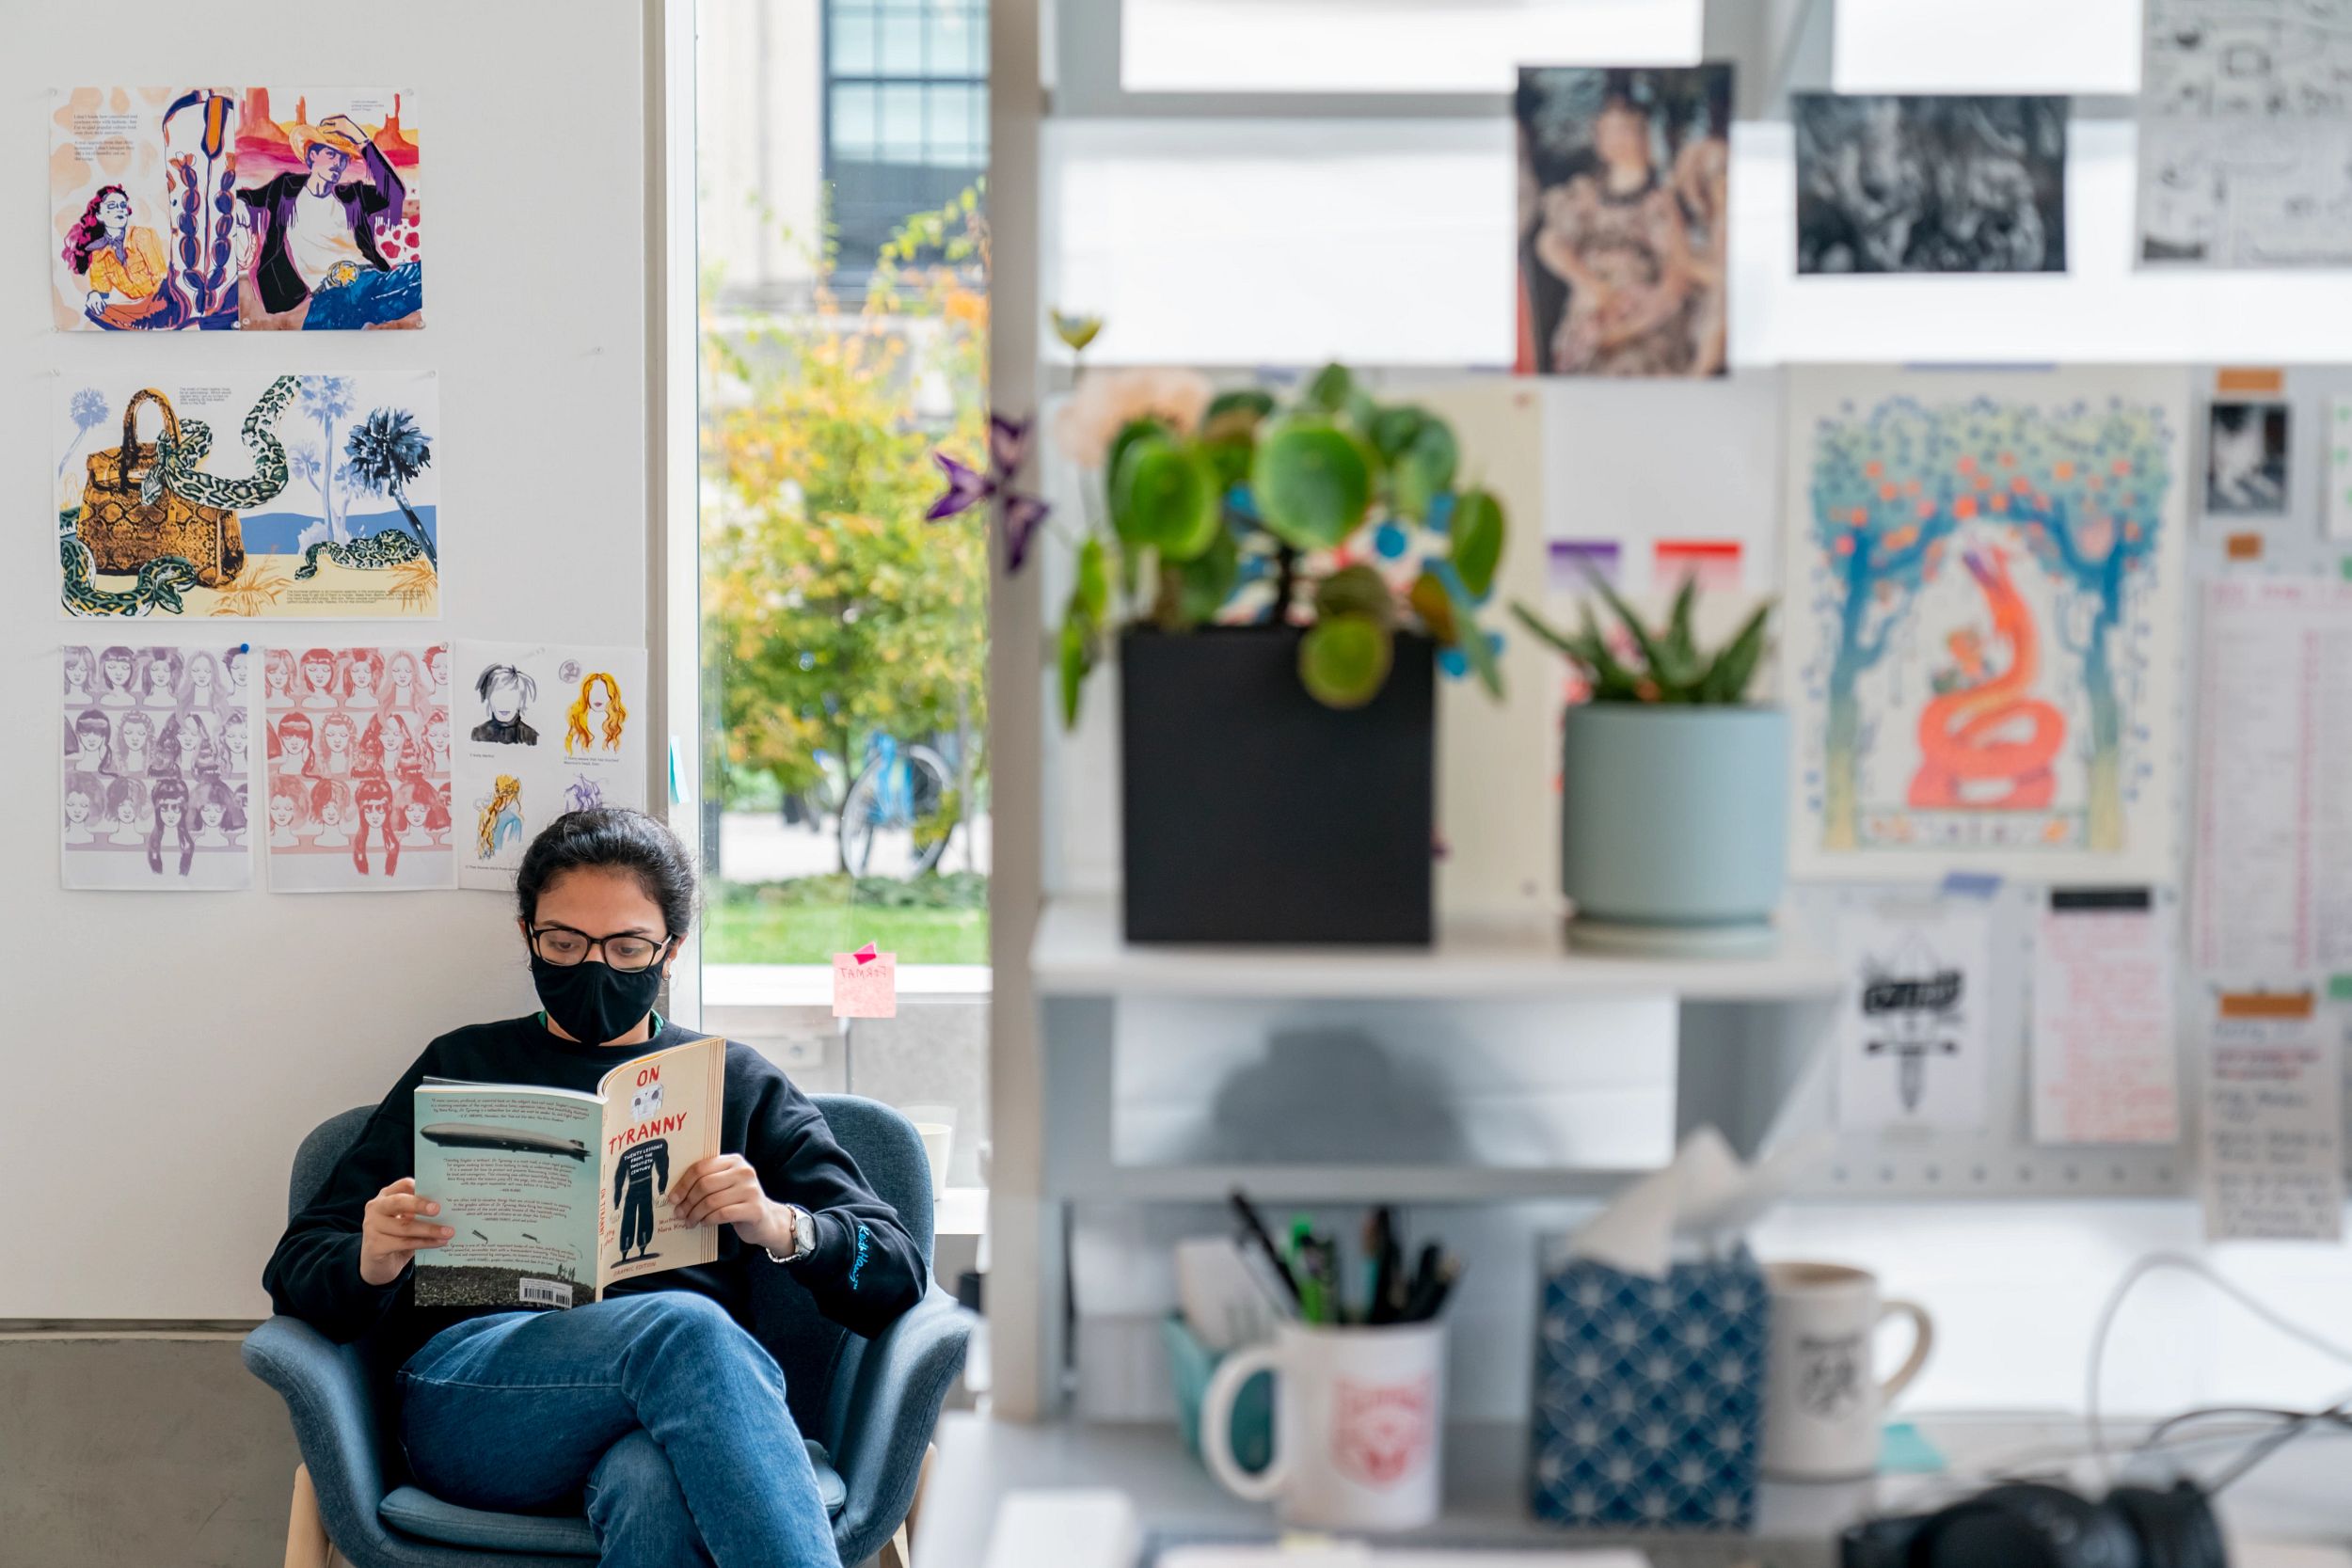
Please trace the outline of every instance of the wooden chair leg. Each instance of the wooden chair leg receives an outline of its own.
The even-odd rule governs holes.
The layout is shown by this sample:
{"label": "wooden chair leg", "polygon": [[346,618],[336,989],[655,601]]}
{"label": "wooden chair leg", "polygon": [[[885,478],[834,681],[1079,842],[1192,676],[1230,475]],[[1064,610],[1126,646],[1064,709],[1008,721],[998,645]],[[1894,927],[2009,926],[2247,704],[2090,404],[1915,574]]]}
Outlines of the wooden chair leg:
{"label": "wooden chair leg", "polygon": [[914,1533],[928,1479],[936,1451],[935,1445],[928,1445],[918,1475],[917,1485],[906,1517],[888,1542],[883,1544],[876,1559],[877,1568],[912,1568],[911,1542]]}
{"label": "wooden chair leg", "polygon": [[325,1530],[313,1485],[306,1465],[298,1465],[294,1473],[283,1568],[329,1568],[335,1556]]}

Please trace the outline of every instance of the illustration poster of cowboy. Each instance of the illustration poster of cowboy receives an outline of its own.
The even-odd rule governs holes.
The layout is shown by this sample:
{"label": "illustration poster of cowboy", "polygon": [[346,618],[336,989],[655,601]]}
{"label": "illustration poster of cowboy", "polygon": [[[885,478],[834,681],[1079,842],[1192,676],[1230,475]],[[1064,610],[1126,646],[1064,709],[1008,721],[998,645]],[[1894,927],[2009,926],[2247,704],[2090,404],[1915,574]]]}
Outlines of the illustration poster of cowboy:
{"label": "illustration poster of cowboy", "polygon": [[420,150],[412,95],[384,88],[110,87],[60,90],[51,116],[52,280],[56,325],[68,331],[351,330],[420,327],[423,323]]}
{"label": "illustration poster of cowboy", "polygon": [[183,370],[162,376],[130,372],[55,377],[53,419],[61,616],[68,619],[134,618],[436,619],[440,613],[437,381],[431,372],[280,375]]}
{"label": "illustration poster of cowboy", "polygon": [[1805,368],[1788,372],[1787,551],[1790,580],[1780,667],[1794,725],[1791,863],[1803,876],[1932,878],[1953,869],[2078,879],[2161,880],[2172,866],[2188,391],[2186,372],[2139,368],[1987,371]]}

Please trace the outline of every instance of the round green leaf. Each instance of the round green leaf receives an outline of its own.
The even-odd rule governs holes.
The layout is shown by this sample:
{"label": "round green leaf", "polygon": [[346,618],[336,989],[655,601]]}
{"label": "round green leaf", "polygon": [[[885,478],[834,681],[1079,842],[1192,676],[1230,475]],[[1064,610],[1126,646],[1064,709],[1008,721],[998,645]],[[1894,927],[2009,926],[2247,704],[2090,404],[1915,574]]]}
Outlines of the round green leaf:
{"label": "round green leaf", "polygon": [[1363,522],[1372,499],[1371,465],[1365,450],[1353,438],[1325,420],[1306,420],[1288,423],[1260,442],[1252,472],[1251,489],[1259,513],[1269,531],[1298,550],[1335,547]]}
{"label": "round green leaf", "polygon": [[1198,625],[1211,621],[1230,598],[1239,580],[1239,549],[1232,531],[1221,527],[1208,549],[1181,566],[1180,611],[1187,624]]}
{"label": "round green leaf", "polygon": [[1059,698],[1065,728],[1075,728],[1083,684],[1092,666],[1089,635],[1075,617],[1066,619],[1059,630],[1057,655]]}
{"label": "round green leaf", "polygon": [[1392,638],[1388,628],[1368,615],[1343,614],[1322,619],[1304,635],[1299,651],[1299,674],[1310,694],[1327,706],[1344,709],[1361,706],[1379,692],[1389,673],[1392,658]]}
{"label": "round green leaf", "polygon": [[1203,418],[1204,425],[1231,415],[1244,413],[1255,419],[1261,419],[1273,412],[1274,398],[1263,389],[1253,388],[1230,390],[1216,396],[1207,406]]}
{"label": "round green leaf", "polygon": [[1460,456],[1457,441],[1450,426],[1441,420],[1431,418],[1422,420],[1408,443],[1391,461],[1393,499],[1398,510],[1415,520],[1425,520],[1435,499],[1452,486]]}
{"label": "round green leaf", "polygon": [[1366,425],[1366,434],[1383,459],[1392,461],[1410,447],[1429,417],[1424,410],[1413,405],[1396,405],[1377,409]]}
{"label": "round green leaf", "polygon": [[1359,563],[1344,567],[1322,579],[1315,589],[1314,602],[1319,618],[1347,614],[1368,615],[1384,626],[1391,625],[1394,611],[1393,596],[1381,574],[1368,564]]}
{"label": "round green leaf", "polygon": [[1490,593],[1503,548],[1505,527],[1502,506],[1492,494],[1482,489],[1464,492],[1455,501],[1450,527],[1452,541],[1451,559],[1471,596],[1482,600]]}
{"label": "round green leaf", "polygon": [[1122,537],[1155,547],[1164,560],[1180,562],[1191,560],[1209,548],[1221,526],[1221,487],[1212,462],[1200,451],[1163,440],[1136,444],[1123,460],[1121,496],[1123,517],[1117,525]]}

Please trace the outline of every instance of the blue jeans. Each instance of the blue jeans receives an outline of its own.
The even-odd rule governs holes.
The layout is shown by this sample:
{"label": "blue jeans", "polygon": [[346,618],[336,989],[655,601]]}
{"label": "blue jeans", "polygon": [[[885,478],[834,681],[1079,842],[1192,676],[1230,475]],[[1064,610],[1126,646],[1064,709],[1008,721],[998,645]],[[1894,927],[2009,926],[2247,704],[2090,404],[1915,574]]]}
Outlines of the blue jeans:
{"label": "blue jeans", "polygon": [[495,1512],[543,1511],[584,1495],[605,1568],[839,1568],[833,1533],[803,1442],[786,1402],[783,1374],[771,1356],[716,1303],[692,1291],[667,1291],[625,1295],[570,1310],[504,1313],[467,1321],[441,1332],[412,1356],[399,1373],[402,1444],[420,1484],[449,1502]]}

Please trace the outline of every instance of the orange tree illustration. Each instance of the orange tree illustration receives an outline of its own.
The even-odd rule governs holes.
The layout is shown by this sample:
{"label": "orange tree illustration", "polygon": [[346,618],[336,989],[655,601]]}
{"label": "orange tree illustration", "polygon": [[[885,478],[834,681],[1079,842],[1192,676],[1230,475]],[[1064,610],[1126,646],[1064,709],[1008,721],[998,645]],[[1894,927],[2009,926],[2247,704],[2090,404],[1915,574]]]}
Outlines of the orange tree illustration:
{"label": "orange tree illustration", "polygon": [[2122,848],[2126,783],[2116,645],[2134,587],[2152,571],[2163,524],[2172,436],[2160,407],[2116,399],[2048,406],[1984,398],[1938,406],[1895,397],[1871,409],[1821,421],[1812,479],[1813,539],[1823,554],[1830,585],[1816,608],[1836,616],[1838,629],[1826,673],[1828,722],[1819,786],[1824,847],[1851,848],[1859,842],[1859,763],[1871,739],[1856,696],[1856,683],[1884,654],[1919,588],[1937,572],[1953,536],[1964,529],[2012,532],[2059,589],[2059,641],[2074,659],[2090,721],[2082,750],[2087,780],[2086,847],[2109,851]]}

